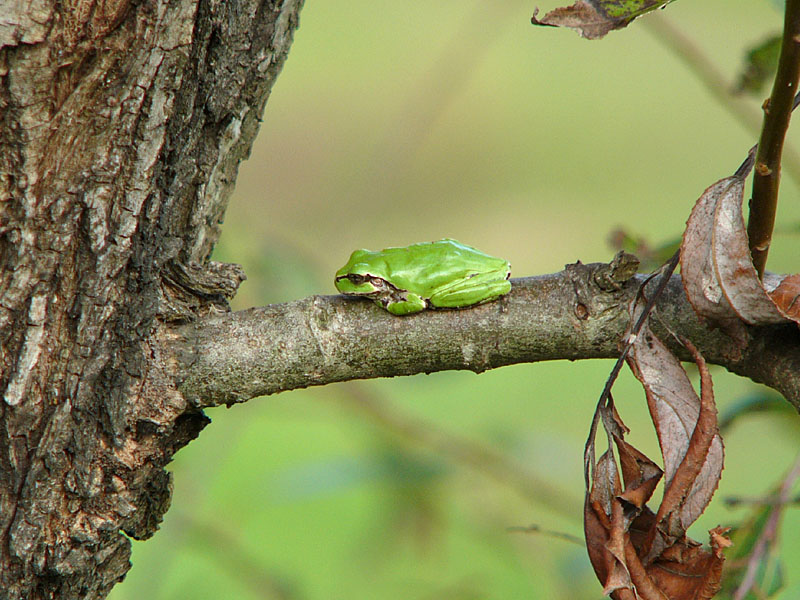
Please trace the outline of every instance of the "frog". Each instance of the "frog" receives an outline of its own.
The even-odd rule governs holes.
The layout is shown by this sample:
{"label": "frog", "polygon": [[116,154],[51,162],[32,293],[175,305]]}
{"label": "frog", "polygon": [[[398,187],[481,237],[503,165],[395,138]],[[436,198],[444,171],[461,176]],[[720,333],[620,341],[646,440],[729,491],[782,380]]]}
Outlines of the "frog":
{"label": "frog", "polygon": [[343,294],[369,298],[393,315],[402,316],[421,312],[427,309],[462,309],[491,302],[511,291],[510,274],[511,268],[508,261],[490,255],[452,239],[443,239],[438,241],[418,243],[403,247],[391,247],[375,252],[364,249],[354,250],[347,262],[335,275],[335,287]]}

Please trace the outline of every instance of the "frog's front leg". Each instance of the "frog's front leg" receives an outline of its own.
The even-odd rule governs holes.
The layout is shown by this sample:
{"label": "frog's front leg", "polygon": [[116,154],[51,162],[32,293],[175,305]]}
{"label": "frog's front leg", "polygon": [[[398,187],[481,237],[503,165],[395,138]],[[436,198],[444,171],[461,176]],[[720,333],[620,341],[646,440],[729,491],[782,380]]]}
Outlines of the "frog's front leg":
{"label": "frog's front leg", "polygon": [[494,271],[475,275],[438,290],[431,296],[430,301],[432,306],[440,308],[454,308],[465,307],[489,302],[509,292],[512,284],[507,280],[508,273],[504,271]]}
{"label": "frog's front leg", "polygon": [[411,292],[405,292],[403,300],[395,299],[387,299],[388,301],[382,303],[379,299],[375,302],[383,305],[386,310],[395,315],[405,315],[423,311],[427,306],[426,301],[416,294]]}

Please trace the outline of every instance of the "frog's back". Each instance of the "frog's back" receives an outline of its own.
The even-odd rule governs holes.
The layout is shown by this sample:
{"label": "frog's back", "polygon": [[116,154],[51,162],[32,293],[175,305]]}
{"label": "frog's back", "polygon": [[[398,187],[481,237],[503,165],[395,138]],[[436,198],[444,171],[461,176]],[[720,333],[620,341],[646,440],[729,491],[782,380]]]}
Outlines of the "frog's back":
{"label": "frog's back", "polygon": [[507,261],[489,255],[452,239],[444,239],[439,241],[414,244],[403,248],[389,248],[384,250],[386,270],[395,286],[421,294],[425,297],[429,297],[431,291],[439,288],[447,283],[491,270],[500,270],[508,267]]}

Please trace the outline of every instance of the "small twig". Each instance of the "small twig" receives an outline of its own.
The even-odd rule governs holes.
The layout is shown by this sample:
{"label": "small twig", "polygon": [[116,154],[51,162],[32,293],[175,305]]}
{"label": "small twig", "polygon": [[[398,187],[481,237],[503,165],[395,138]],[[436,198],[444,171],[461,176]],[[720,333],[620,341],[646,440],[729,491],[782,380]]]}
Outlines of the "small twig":
{"label": "small twig", "polygon": [[735,507],[741,505],[765,506],[769,505],[773,506],[780,505],[800,504],[800,495],[792,498],[785,502],[774,496],[758,497],[733,496],[724,498],[723,502],[730,507]]}
{"label": "small twig", "polygon": [[573,535],[553,530],[547,529],[535,524],[524,527],[518,526],[507,527],[507,532],[512,533],[535,533],[556,538],[584,547],[586,545],[583,539]]}
{"label": "small twig", "polygon": [[759,571],[759,567],[770,546],[776,542],[781,517],[786,506],[791,500],[791,489],[796,480],[800,477],[800,455],[799,453],[792,467],[784,478],[777,495],[777,502],[771,510],[769,518],[755,544],[748,560],[746,573],[734,596],[734,600],[743,600],[752,589]]}
{"label": "small twig", "polygon": [[756,158],[753,183],[753,189],[748,226],[749,243],[754,265],[760,277],[763,276],[773,232],[777,205],[783,146],[791,115],[793,100],[797,92],[797,85],[800,78],[800,0],[786,0],[783,39],[778,67],[771,96],[764,105],[764,120]]}
{"label": "small twig", "polygon": [[229,571],[232,577],[249,589],[256,598],[276,600],[294,600],[303,597],[298,588],[292,581],[274,569],[263,564],[257,551],[246,546],[243,542],[244,535],[232,527],[230,520],[220,521],[204,520],[193,514],[183,513],[177,516],[187,533],[196,538],[191,545],[194,550],[204,546],[217,565]]}
{"label": "small twig", "polygon": [[370,393],[364,386],[354,385],[349,388],[345,401],[347,405],[355,409],[388,430],[431,448],[439,455],[457,464],[466,465],[483,473],[498,482],[515,489],[521,496],[534,504],[542,505],[559,514],[574,518],[576,503],[565,497],[564,493],[554,488],[551,482],[539,478],[504,455],[486,446],[448,432],[425,421],[403,413]]}

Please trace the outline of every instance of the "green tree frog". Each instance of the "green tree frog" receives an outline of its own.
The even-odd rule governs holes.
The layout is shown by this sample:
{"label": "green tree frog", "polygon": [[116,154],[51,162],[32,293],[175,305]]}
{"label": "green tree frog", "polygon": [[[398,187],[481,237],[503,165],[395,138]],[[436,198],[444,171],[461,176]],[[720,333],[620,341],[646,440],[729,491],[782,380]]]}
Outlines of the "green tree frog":
{"label": "green tree frog", "polygon": [[439,241],[414,244],[406,247],[389,248],[374,252],[363,249],[354,251],[349,260],[335,275],[335,286],[343,294],[368,297],[391,313],[397,315],[405,315],[431,308],[462,308],[492,301],[511,291],[509,261],[494,257],[451,239],[444,239]]}

